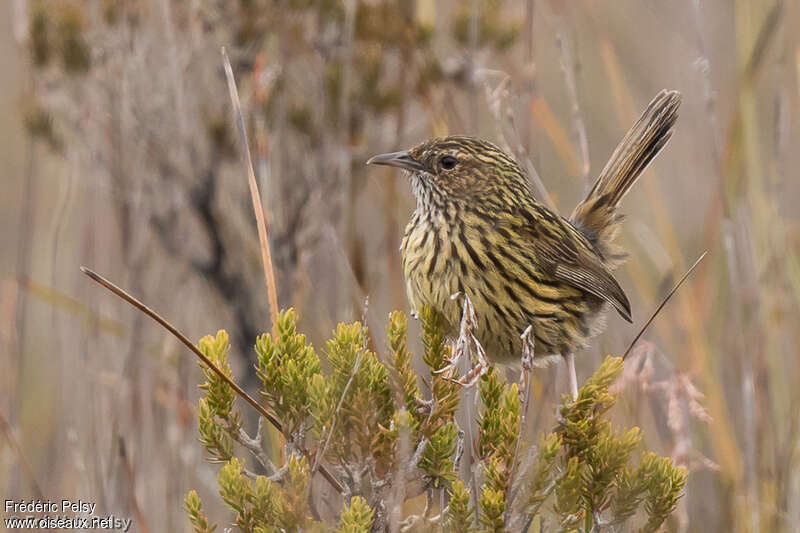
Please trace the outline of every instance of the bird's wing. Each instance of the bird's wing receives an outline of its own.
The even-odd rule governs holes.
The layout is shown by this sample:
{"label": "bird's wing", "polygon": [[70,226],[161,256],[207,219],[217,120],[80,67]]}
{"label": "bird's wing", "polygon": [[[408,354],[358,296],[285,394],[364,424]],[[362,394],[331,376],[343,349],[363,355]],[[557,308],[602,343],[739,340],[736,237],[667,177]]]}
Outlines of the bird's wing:
{"label": "bird's wing", "polygon": [[610,303],[626,321],[632,322],[630,304],[624,292],[612,275],[603,269],[595,269],[591,266],[583,265],[572,265],[558,264],[555,268],[555,277],[597,296]]}
{"label": "bird's wing", "polygon": [[527,234],[527,242],[533,246],[533,252],[546,272],[557,279],[596,296],[608,302],[628,321],[632,322],[630,304],[622,288],[604,265],[590,242],[567,220],[540,207],[535,214],[527,213],[521,217],[514,217],[517,223],[524,220],[523,234]]}

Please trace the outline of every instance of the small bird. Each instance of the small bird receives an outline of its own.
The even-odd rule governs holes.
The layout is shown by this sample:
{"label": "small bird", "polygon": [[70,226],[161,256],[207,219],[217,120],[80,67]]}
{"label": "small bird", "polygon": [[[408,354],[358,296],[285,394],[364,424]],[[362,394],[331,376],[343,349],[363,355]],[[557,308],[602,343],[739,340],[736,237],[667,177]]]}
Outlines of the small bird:
{"label": "small bird", "polygon": [[602,329],[603,309],[610,305],[626,320],[631,322],[631,308],[626,295],[611,273],[626,256],[614,242],[622,217],[618,212],[619,203],[671,136],[681,98],[677,91],[660,91],[620,143],[584,200],[578,204],[568,219],[554,213],[533,196],[528,177],[514,159],[490,142],[467,136],[453,136],[428,140],[409,150],[373,156],[367,163],[402,168],[409,177],[417,206],[408,225],[401,245],[403,274],[412,310],[428,304],[444,316],[450,335],[457,335],[462,306],[450,296],[458,292],[469,296],[477,316],[477,327],[473,332],[492,361],[505,363],[520,359],[522,346],[521,333],[531,324],[535,356],[562,354],[575,372],[572,353]]}

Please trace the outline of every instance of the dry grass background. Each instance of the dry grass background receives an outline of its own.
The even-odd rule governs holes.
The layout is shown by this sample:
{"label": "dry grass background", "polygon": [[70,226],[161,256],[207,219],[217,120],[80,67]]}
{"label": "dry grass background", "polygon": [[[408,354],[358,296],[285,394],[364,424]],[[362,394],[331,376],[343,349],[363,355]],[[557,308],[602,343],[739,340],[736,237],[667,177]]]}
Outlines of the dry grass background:
{"label": "dry grass background", "polygon": [[[366,318],[382,349],[382,332],[389,309],[406,307],[396,250],[413,203],[408,187],[395,173],[362,166],[368,155],[403,148],[435,134],[455,132],[484,136],[508,147],[536,171],[562,213],[570,210],[650,97],[662,88],[679,89],[685,97],[675,136],[624,203],[628,218],[623,238],[632,256],[619,275],[634,307],[634,326],[609,315],[609,330],[577,358],[579,380],[589,375],[607,353],[621,353],[670,286],[704,249],[711,254],[663,312],[633,354],[621,383],[620,422],[642,426],[647,447],[674,456],[693,473],[671,529],[684,531],[797,531],[800,523],[800,185],[796,168],[800,168],[800,5],[796,2],[701,0],[674,2],[551,1],[281,2],[12,0],[0,7],[0,103],[4,143],[0,143],[0,488],[3,497],[77,498],[97,502],[101,512],[133,517],[137,531],[189,531],[181,500],[187,489],[198,488],[211,516],[225,522],[226,512],[216,503],[215,467],[204,463],[192,415],[200,377],[193,360],[172,338],[83,277],[77,267],[85,263],[139,295],[194,339],[226,327],[241,354],[233,369],[245,387],[254,387],[251,344],[270,324],[257,237],[221,66],[219,46],[229,47],[250,131],[255,167],[269,219],[281,306],[298,308],[302,327],[318,347],[338,321]],[[537,371],[532,431],[548,428],[565,379],[558,367]],[[40,28],[47,27],[50,58],[36,57]]]}

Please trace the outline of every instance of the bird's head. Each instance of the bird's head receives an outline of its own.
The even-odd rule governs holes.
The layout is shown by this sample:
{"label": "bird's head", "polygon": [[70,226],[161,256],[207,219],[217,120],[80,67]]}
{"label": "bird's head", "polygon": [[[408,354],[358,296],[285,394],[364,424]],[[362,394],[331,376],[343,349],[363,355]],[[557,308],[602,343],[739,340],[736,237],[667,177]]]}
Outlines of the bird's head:
{"label": "bird's head", "polygon": [[492,207],[499,207],[511,205],[521,198],[528,198],[530,194],[527,178],[517,163],[494,144],[476,138],[463,136],[452,136],[431,139],[405,151],[377,155],[368,160],[367,164],[386,165],[401,168],[409,173],[413,190],[420,206],[433,202],[439,205],[452,202],[480,202]]}

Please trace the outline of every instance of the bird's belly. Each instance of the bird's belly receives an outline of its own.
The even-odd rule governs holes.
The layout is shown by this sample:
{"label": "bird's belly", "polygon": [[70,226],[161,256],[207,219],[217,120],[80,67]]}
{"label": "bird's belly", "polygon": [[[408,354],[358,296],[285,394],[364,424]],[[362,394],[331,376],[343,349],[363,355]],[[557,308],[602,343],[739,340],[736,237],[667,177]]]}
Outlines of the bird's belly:
{"label": "bird's belly", "polygon": [[458,303],[451,297],[459,291],[459,279],[452,274],[451,268],[445,264],[439,265],[438,261],[447,262],[440,254],[435,254],[413,247],[406,248],[404,239],[403,258],[403,271],[407,295],[413,312],[417,312],[424,306],[430,306],[444,316],[451,330],[458,325],[460,316]]}
{"label": "bird's belly", "polygon": [[521,355],[522,342],[520,336],[528,326],[532,326],[535,352],[537,356],[555,354],[583,346],[596,329],[596,318],[602,306],[597,299],[573,287],[556,282],[537,270],[534,261],[528,261],[523,268],[513,261],[506,264],[497,258],[502,256],[495,248],[502,245],[490,242],[480,246],[480,239],[470,240],[471,254],[455,233],[415,223],[413,218],[402,244],[403,268],[409,302],[415,311],[428,304],[447,320],[449,336],[457,336],[464,299],[452,297],[457,293],[465,294],[470,298],[476,313],[478,323],[474,333],[485,349],[490,359],[504,361],[518,360]]}

